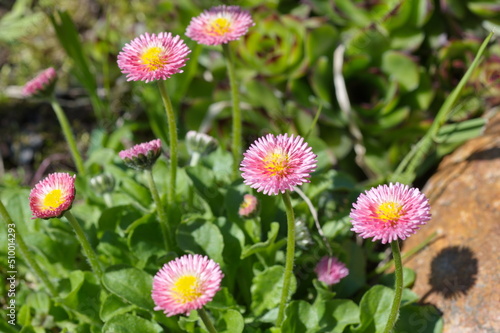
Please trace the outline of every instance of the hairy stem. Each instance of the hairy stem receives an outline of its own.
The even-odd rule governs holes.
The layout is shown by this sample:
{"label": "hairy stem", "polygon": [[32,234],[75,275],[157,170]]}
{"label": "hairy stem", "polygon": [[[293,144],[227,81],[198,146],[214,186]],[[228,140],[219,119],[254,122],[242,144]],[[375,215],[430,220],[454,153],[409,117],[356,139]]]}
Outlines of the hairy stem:
{"label": "hairy stem", "polygon": [[280,302],[278,315],[276,323],[276,327],[281,327],[284,319],[284,313],[289,294],[289,292],[293,271],[295,244],[295,221],[293,209],[291,202],[290,196],[287,190],[282,196],[286,211],[287,221],[287,245],[284,278],[282,293]]}

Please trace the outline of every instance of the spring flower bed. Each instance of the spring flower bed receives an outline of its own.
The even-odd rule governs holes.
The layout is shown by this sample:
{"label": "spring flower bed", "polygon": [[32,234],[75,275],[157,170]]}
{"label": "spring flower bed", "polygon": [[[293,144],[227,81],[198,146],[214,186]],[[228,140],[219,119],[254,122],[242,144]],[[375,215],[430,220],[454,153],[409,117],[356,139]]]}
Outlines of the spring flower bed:
{"label": "spring flower bed", "polygon": [[[431,305],[418,303],[420,297],[411,290],[416,274],[402,264],[407,253],[418,253],[418,249],[401,249],[402,242],[432,220],[432,208],[424,192],[417,187],[430,164],[468,138],[478,135],[484,124],[473,112],[459,118],[458,99],[480,81],[473,73],[494,34],[483,33],[454,87],[437,95],[433,90],[430,73],[414,59],[437,41],[419,31],[436,19],[430,7],[420,6],[422,14],[405,3],[390,9],[379,5],[369,9],[340,1],[336,11],[318,0],[300,4],[216,5],[202,10],[190,2],[162,6],[157,10],[169,12],[174,32],[168,31],[169,24],[148,24],[132,34],[124,25],[108,22],[118,33],[105,39],[103,75],[86,52],[68,11],[49,14],[49,18],[95,113],[96,127],[85,142],[68,117],[58,91],[61,78],[67,75],[60,66],[52,66],[24,83],[23,98],[50,104],[65,143],[69,167],[50,166],[30,187],[3,180],[0,193],[1,240],[5,240],[0,273],[9,283],[3,290],[0,332],[103,332],[107,333],[148,332],[306,333],[325,332],[442,332],[441,313]],[[413,15],[408,21],[409,31],[399,22]]]}

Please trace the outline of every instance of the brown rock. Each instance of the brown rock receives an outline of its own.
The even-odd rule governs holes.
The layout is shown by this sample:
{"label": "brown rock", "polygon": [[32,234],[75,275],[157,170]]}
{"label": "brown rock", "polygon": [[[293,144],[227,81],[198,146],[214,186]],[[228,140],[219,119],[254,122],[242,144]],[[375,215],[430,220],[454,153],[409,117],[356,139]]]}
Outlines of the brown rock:
{"label": "brown rock", "polygon": [[444,314],[444,332],[453,333],[463,333],[500,332],[500,156],[500,115],[498,114],[490,120],[485,134],[468,142],[444,159],[423,190],[430,200],[431,206],[432,220],[404,243],[404,249],[409,249],[419,244],[436,230],[440,236],[432,243],[404,264],[416,271],[417,277],[413,290],[422,297],[421,302],[433,304]]}

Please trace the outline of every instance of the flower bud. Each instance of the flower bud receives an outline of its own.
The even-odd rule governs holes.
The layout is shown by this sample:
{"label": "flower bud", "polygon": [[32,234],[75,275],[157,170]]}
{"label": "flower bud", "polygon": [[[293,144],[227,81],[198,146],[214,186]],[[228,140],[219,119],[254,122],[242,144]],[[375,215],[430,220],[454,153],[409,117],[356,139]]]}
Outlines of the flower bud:
{"label": "flower bud", "polygon": [[113,191],[115,186],[115,179],[112,175],[107,173],[103,173],[103,174],[98,175],[90,179],[90,184],[92,188],[96,193],[100,194],[109,193]]}
{"label": "flower bud", "polygon": [[240,217],[247,219],[255,218],[258,214],[259,207],[259,203],[256,197],[250,194],[245,194],[243,200],[244,201],[240,204],[238,213]]}
{"label": "flower bud", "polygon": [[189,131],[186,135],[186,143],[189,154],[197,153],[201,155],[207,155],[216,150],[218,146],[217,141],[212,137],[204,133],[200,133],[195,131]]}
{"label": "flower bud", "polygon": [[39,74],[34,78],[25,84],[22,91],[24,96],[29,97],[50,97],[54,90],[57,79],[57,74],[54,68],[50,67]]}
{"label": "flower bud", "polygon": [[137,170],[146,170],[151,169],[154,164],[161,154],[161,143],[160,139],[156,139],[149,142],[147,142],[136,145],[129,149],[121,151],[119,155],[126,165]]}

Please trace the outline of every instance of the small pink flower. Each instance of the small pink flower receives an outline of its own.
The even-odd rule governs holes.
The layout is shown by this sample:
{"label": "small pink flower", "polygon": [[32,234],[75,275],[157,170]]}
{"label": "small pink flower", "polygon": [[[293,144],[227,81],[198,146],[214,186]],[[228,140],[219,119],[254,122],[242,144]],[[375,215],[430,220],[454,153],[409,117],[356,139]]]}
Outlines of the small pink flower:
{"label": "small pink flower", "polygon": [[242,177],[244,178],[244,183],[255,189],[259,192],[270,195],[276,195],[280,192],[283,193],[287,190],[293,191],[293,187],[309,181],[310,173],[314,171],[316,166],[316,156],[308,145],[300,136],[295,136],[288,137],[287,134],[276,136],[269,134],[256,140],[244,154],[244,158],[241,164]]}
{"label": "small pink flower", "polygon": [[249,28],[254,25],[251,15],[246,11],[237,6],[229,6],[221,5],[205,11],[197,17],[193,17],[186,31],[185,35],[201,44],[208,45],[219,45],[230,41],[237,40],[242,36],[246,34]]}
{"label": "small pink flower", "polygon": [[320,260],[315,269],[315,271],[318,276],[318,280],[323,282],[328,285],[337,284],[340,280],[348,275],[350,271],[346,267],[344,263],[340,262],[337,258],[325,256]]}
{"label": "small pink flower", "polygon": [[252,218],[257,215],[258,207],[258,201],[256,197],[250,194],[245,194],[243,198],[243,202],[240,204],[238,213],[240,217],[245,218]]}
{"label": "small pink flower", "polygon": [[185,255],[164,265],[155,276],[153,280],[152,296],[153,300],[156,305],[154,310],[162,310],[168,317],[179,314],[189,315],[190,311],[199,309],[212,300],[215,294],[220,290],[220,286],[223,275],[218,264],[212,260],[200,255]]}
{"label": "small pink flower", "polygon": [[127,81],[145,81],[146,83],[157,80],[164,80],[170,78],[172,74],[182,73],[181,67],[183,67],[188,59],[186,56],[191,52],[182,39],[178,36],[173,36],[168,32],[162,32],[157,35],[146,33],[136,38],[126,45],[119,54],[117,63],[122,72],[127,75]]}
{"label": "small pink flower", "polygon": [[431,218],[429,200],[416,188],[412,188],[399,183],[387,185],[381,185],[376,188],[372,188],[359,196],[351,211],[350,216],[352,220],[353,227],[351,230],[357,233],[364,238],[369,238],[373,237],[373,241],[380,239],[383,244],[399,239],[404,240],[415,232]]}
{"label": "small pink flower", "polygon": [[140,170],[150,169],[154,164],[161,154],[161,139],[156,139],[151,141],[135,145],[131,148],[119,152],[119,156],[124,162],[128,166],[135,169]]}
{"label": "small pink flower", "polygon": [[67,173],[52,173],[35,185],[35,186],[31,191],[29,197],[30,208],[33,213],[34,218],[39,218],[46,219],[60,217],[63,213],[71,208],[75,195],[75,176],[71,176]]}
{"label": "small pink flower", "polygon": [[24,96],[29,97],[33,96],[37,97],[41,97],[50,96],[54,90],[55,84],[57,80],[57,74],[54,68],[50,67],[39,74],[33,79],[26,83],[24,87],[22,92]]}

